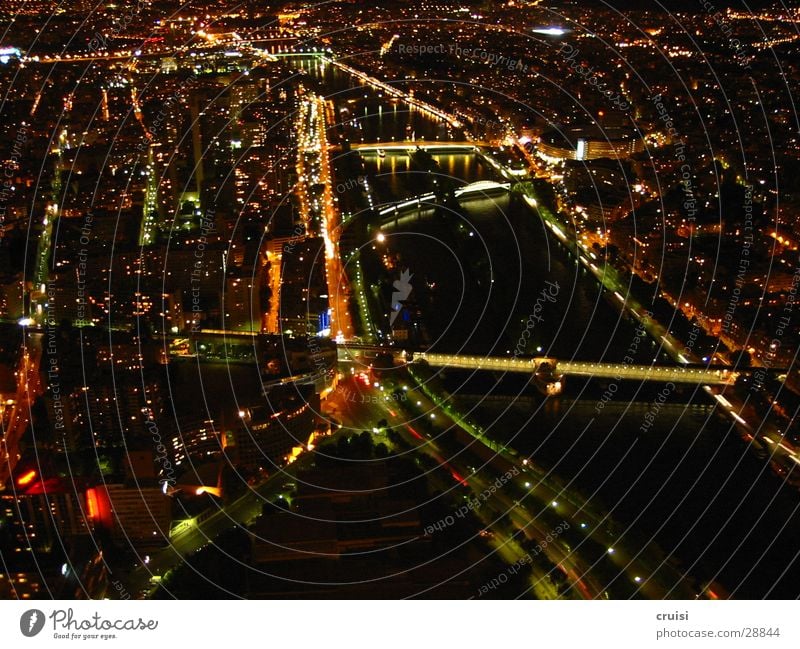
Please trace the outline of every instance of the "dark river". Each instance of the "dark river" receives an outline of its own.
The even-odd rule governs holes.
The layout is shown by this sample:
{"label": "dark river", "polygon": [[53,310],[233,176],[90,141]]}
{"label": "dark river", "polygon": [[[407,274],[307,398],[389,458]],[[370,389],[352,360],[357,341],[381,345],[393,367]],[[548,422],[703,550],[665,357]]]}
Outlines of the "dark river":
{"label": "dark river", "polygon": [[[631,538],[652,539],[701,585],[714,578],[735,598],[796,598],[800,593],[800,568],[797,563],[800,498],[796,489],[784,485],[746,446],[698,385],[672,391],[645,434],[639,430],[662,385],[620,385],[614,400],[598,411],[597,403],[609,383],[567,378],[563,395],[546,399],[518,377],[502,379],[450,371],[442,377],[459,405],[488,430],[491,437],[503,441],[559,476],[562,481],[607,509],[624,529],[631,526]],[[638,362],[652,362],[659,349],[649,338],[636,342],[636,325],[622,317],[596,280],[578,265],[574,256],[544,226],[537,214],[518,196],[505,194],[424,210],[385,228],[384,254],[392,261],[392,273],[408,268],[414,276],[410,281],[431,350],[507,356],[522,342],[525,354],[548,354],[558,358],[619,362],[629,353]],[[310,77],[334,103],[342,121],[337,134],[353,143],[409,139],[460,139],[434,120],[383,97],[337,69],[314,62],[303,63]],[[407,154],[364,155],[364,169],[372,179],[378,203],[419,195],[426,182]],[[440,155],[434,174],[459,186],[497,177],[474,153]],[[527,322],[530,336],[520,339]],[[364,200],[355,192],[350,201]]]}

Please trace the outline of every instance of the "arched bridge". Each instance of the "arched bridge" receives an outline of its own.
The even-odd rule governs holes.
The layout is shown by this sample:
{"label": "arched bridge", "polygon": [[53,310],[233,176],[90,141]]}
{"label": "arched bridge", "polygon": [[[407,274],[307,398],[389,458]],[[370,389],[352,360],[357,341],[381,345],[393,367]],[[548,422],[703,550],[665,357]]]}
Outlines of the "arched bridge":
{"label": "arched bridge", "polygon": [[[494,181],[482,180],[455,189],[453,193],[456,199],[476,195],[482,195],[486,196],[500,192],[504,193],[510,191],[511,183],[499,183]],[[429,203],[434,203],[436,200],[436,195],[431,192],[425,194],[389,204],[379,205],[378,212],[379,216],[385,217],[406,209],[420,207],[424,204]]]}

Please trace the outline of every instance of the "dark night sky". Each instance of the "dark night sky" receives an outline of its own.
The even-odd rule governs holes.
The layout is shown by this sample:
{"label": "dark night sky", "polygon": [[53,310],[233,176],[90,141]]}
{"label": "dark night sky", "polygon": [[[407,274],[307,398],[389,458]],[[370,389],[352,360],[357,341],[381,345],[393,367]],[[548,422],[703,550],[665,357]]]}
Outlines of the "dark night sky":
{"label": "dark night sky", "polygon": [[[568,5],[590,7],[601,7],[605,5],[621,9],[658,9],[660,4],[666,11],[705,11],[702,1],[696,0],[661,0],[657,2],[653,0],[605,0],[561,0],[553,3],[553,5]],[[782,4],[787,7],[800,7],[800,0],[786,0],[782,3],[778,0],[710,0],[711,4],[718,9],[730,7],[747,11],[747,9],[760,9],[766,7],[778,7]]]}
{"label": "dark night sky", "polygon": [[[649,10],[659,9],[659,4],[665,11],[694,11],[701,12],[705,11],[702,0],[545,0],[540,6],[557,8],[568,6],[598,7],[609,6],[619,9],[632,10],[630,9]],[[792,8],[800,6],[800,0],[744,0],[709,0],[714,7],[720,10],[730,7],[746,11],[771,7],[779,7],[783,5]],[[371,6],[392,7],[400,5],[411,5],[420,4],[420,0],[372,0]],[[465,4],[476,6],[492,6],[505,5],[508,0],[465,0]],[[452,0],[453,4],[462,4],[457,0]]]}

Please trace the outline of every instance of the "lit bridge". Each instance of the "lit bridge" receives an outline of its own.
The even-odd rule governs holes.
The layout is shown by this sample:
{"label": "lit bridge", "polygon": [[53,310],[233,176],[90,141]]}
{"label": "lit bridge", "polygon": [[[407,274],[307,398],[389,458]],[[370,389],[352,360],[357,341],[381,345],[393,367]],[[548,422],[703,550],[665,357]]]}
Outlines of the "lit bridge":
{"label": "lit bridge", "polygon": [[551,358],[517,358],[489,357],[428,353],[414,353],[413,361],[422,360],[433,366],[508,372],[537,373],[545,363],[555,373],[568,376],[581,376],[619,380],[652,381],[707,385],[726,385],[733,384],[740,372],[733,372],[728,368],[645,365],[638,365],[618,363],[602,363],[575,361],[564,361]]}
{"label": "lit bridge", "polygon": [[381,150],[389,154],[406,154],[410,151],[415,151],[417,148],[428,151],[440,151],[457,150],[462,153],[466,150],[476,150],[481,147],[487,147],[492,146],[490,142],[476,141],[427,141],[419,140],[417,141],[398,141],[363,143],[351,143],[350,149],[365,153],[376,153]]}
{"label": "lit bridge", "polygon": [[369,360],[382,353],[393,355],[398,362],[426,362],[429,366],[482,371],[513,372],[554,377],[567,376],[578,376],[618,380],[671,382],[677,384],[712,385],[732,385],[741,374],[757,372],[759,368],[748,368],[732,371],[730,367],[714,366],[704,367],[645,365],[575,361],[565,361],[550,357],[520,358],[446,354],[426,352],[407,352],[403,350],[376,346],[346,343],[338,346],[339,361],[353,361],[358,354]]}
{"label": "lit bridge", "polygon": [[[487,196],[494,193],[510,191],[511,183],[501,183],[483,180],[471,183],[462,187],[455,189],[453,193],[456,199],[473,195],[482,195]],[[421,207],[423,204],[436,203],[436,196],[433,192],[421,195],[379,207],[378,212],[379,216],[388,216],[404,209]]]}

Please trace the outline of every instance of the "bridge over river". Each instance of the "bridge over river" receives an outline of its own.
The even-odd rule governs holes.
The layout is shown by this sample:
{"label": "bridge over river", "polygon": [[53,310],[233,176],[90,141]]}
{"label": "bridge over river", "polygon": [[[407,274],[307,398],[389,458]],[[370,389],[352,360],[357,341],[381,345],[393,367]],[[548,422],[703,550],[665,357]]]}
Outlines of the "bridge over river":
{"label": "bridge over river", "polygon": [[576,376],[622,380],[667,382],[701,385],[732,385],[740,375],[756,372],[764,368],[731,368],[726,366],[646,365],[568,360],[562,360],[551,357],[520,358],[436,353],[432,352],[407,352],[403,350],[370,345],[345,343],[338,346],[339,361],[354,360],[355,355],[373,356],[382,353],[390,353],[400,362],[425,362],[430,366],[474,370],[527,373],[533,375]]}
{"label": "bridge over river", "polygon": [[728,367],[694,367],[680,366],[638,365],[619,363],[603,363],[579,361],[566,361],[553,358],[513,358],[427,353],[414,353],[413,361],[422,360],[433,366],[496,371],[519,372],[536,374],[546,364],[554,374],[580,376],[620,380],[653,381],[703,385],[729,385],[734,383],[742,370],[733,371]]}

